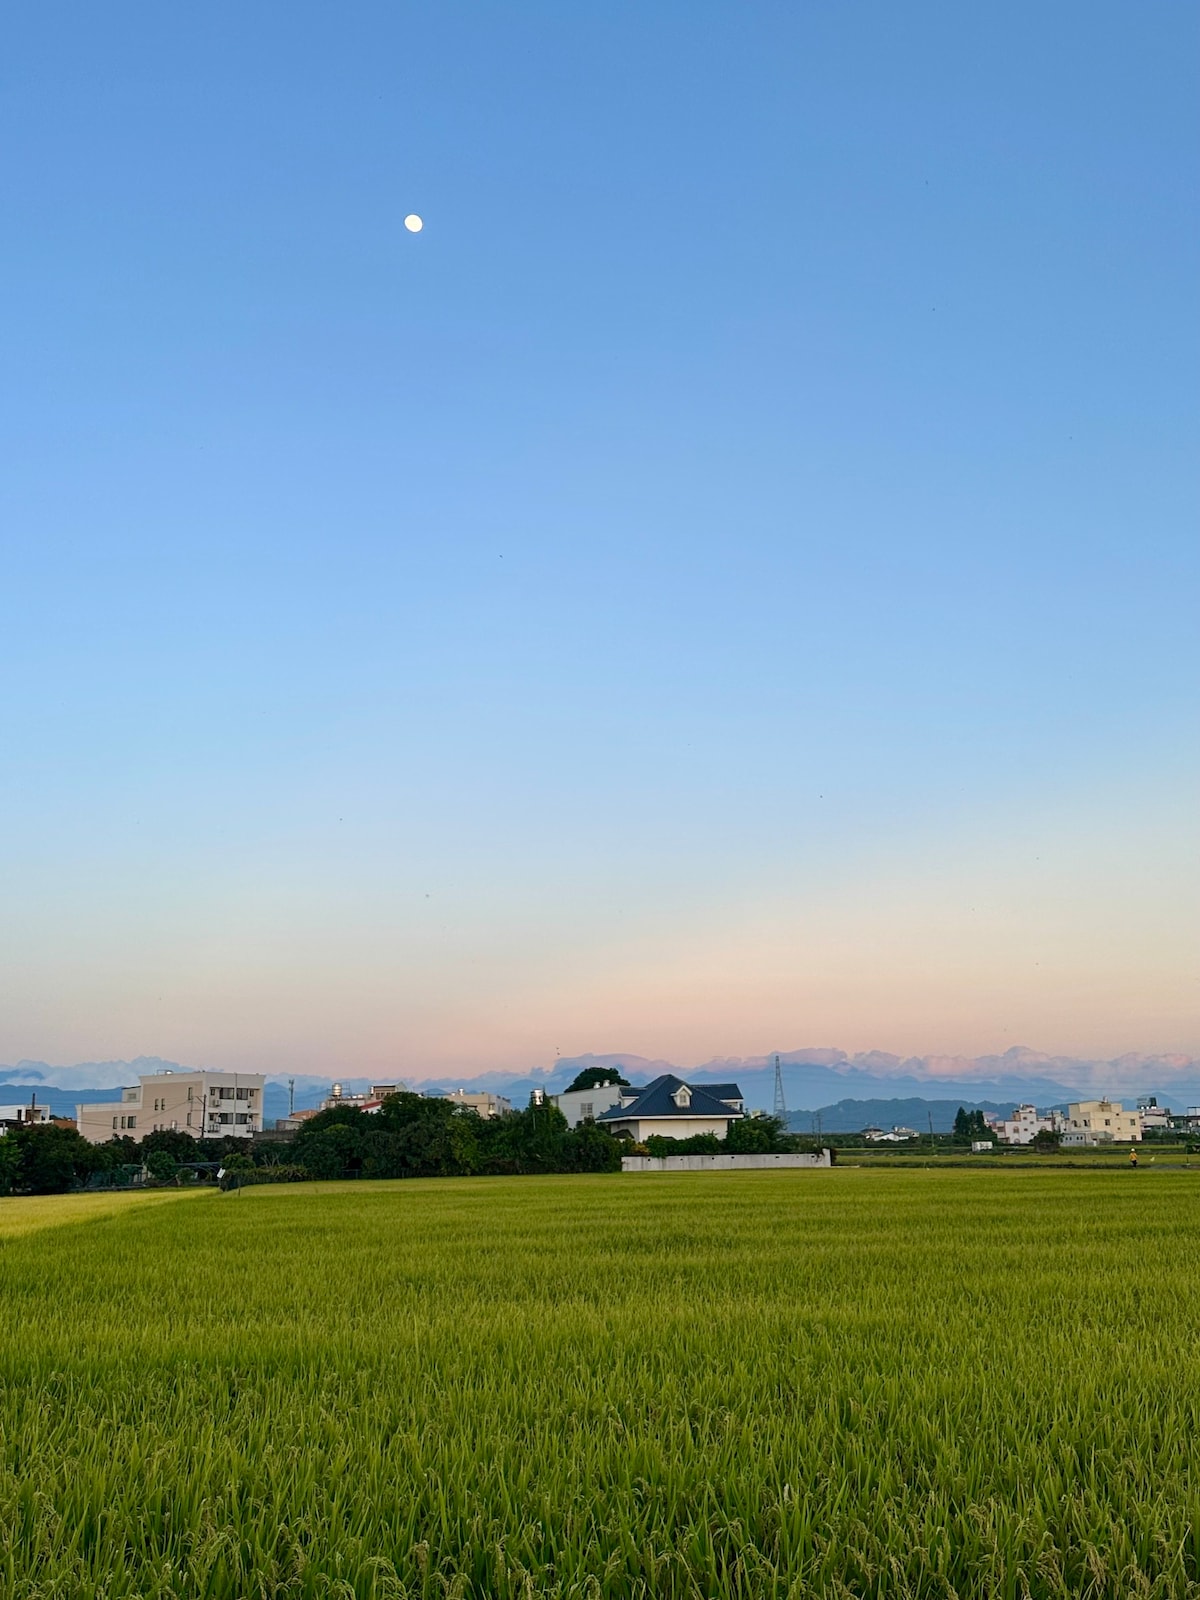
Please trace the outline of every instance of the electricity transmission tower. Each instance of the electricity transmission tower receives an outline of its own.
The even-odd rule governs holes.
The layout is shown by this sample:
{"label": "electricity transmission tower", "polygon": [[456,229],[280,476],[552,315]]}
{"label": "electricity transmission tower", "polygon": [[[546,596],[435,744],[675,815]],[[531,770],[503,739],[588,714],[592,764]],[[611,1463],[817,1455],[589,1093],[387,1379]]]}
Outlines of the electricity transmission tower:
{"label": "electricity transmission tower", "polygon": [[775,1076],[774,1081],[774,1115],[782,1120],[786,1126],[787,1120],[787,1111],[784,1093],[780,1059],[777,1053],[774,1060]]}

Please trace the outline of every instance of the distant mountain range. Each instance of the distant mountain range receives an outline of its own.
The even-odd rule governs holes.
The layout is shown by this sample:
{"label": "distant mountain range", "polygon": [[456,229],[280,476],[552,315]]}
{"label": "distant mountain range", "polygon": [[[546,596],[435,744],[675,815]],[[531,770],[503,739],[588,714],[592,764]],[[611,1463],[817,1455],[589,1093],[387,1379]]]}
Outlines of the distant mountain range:
{"label": "distant mountain range", "polygon": [[907,1127],[920,1134],[928,1133],[931,1120],[934,1133],[950,1133],[958,1108],[1010,1115],[1015,1102],[1011,1100],[1000,1102],[972,1098],[934,1099],[912,1097],[902,1098],[857,1100],[846,1099],[813,1112],[792,1112],[788,1118],[791,1131],[803,1133],[852,1133],[873,1126],[887,1130],[899,1126]]}
{"label": "distant mountain range", "polygon": [[[819,1047],[779,1051],[786,1104],[807,1125],[817,1110],[827,1131],[854,1131],[834,1126],[843,1105],[856,1107],[843,1115],[858,1118],[858,1107],[919,1103],[922,1109],[951,1104],[950,1118],[958,1106],[1006,1109],[1023,1100],[1046,1106],[1089,1095],[1107,1094],[1130,1101],[1143,1094],[1154,1094],[1176,1109],[1200,1103],[1200,1060],[1189,1056],[1128,1054],[1110,1060],[1053,1056],[1016,1046],[1000,1055],[902,1057],[882,1052],[850,1053]],[[762,1056],[715,1058],[694,1068],[630,1053],[581,1055],[524,1071],[491,1071],[471,1077],[406,1074],[406,1082],[427,1092],[461,1087],[502,1093],[521,1105],[535,1088],[552,1093],[564,1088],[583,1067],[615,1067],[636,1084],[670,1070],[697,1082],[737,1080],[751,1109],[771,1109],[774,1102],[774,1051]],[[0,1104],[27,1099],[31,1089],[58,1114],[73,1114],[75,1103],[115,1099],[118,1086],[137,1082],[138,1075],[180,1066],[157,1057],[139,1057],[129,1061],[102,1061],[63,1066],[25,1060],[0,1069]],[[335,1076],[351,1091],[395,1075],[352,1076],[344,1071],[326,1076],[295,1074],[295,1108],[316,1106],[327,1094]],[[265,1110],[268,1121],[288,1111],[288,1073],[269,1073]],[[892,1114],[881,1109],[866,1113],[854,1129]],[[928,1117],[928,1108],[892,1115],[893,1122],[914,1116]]]}

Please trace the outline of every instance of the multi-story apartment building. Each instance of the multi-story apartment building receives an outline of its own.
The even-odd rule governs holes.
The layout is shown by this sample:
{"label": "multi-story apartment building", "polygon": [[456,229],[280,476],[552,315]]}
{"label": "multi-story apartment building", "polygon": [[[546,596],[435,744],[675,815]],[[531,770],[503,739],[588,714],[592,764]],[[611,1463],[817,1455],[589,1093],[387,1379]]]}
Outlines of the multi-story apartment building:
{"label": "multi-story apartment building", "polygon": [[1060,1139],[1064,1146],[1090,1146],[1117,1141],[1142,1141],[1142,1122],[1139,1112],[1124,1110],[1122,1103],[1102,1099],[1069,1104],[1067,1126]]}
{"label": "multi-story apartment building", "polygon": [[1015,1107],[1011,1117],[1006,1119],[988,1118],[988,1125],[993,1129],[1000,1140],[1011,1145],[1031,1145],[1038,1133],[1044,1131],[1057,1131],[1053,1113],[1040,1114],[1034,1105],[1026,1103]]}
{"label": "multi-story apartment building", "polygon": [[205,1071],[167,1072],[141,1076],[137,1086],[122,1088],[120,1101],[76,1106],[76,1127],[89,1142],[99,1143],[124,1135],[139,1142],[147,1133],[161,1129],[181,1130],[197,1138],[248,1137],[263,1130],[264,1075]]}

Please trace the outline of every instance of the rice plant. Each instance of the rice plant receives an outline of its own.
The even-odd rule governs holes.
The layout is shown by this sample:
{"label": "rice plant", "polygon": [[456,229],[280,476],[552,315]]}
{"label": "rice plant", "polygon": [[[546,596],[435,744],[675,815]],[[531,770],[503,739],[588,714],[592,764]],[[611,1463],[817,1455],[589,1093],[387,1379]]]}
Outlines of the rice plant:
{"label": "rice plant", "polygon": [[[276,1597],[774,1597],[1200,1596],[1198,1172],[835,1171],[333,1184],[179,1196],[0,1202],[0,1596],[6,1600]],[[49,1205],[54,1226],[5,1225]]]}

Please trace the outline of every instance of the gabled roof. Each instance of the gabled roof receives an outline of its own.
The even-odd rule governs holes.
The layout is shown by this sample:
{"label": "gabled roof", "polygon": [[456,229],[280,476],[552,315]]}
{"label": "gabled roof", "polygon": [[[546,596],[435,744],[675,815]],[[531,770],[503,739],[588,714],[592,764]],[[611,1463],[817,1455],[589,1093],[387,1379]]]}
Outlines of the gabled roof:
{"label": "gabled roof", "polygon": [[[596,1121],[661,1118],[722,1117],[728,1118],[737,1114],[724,1100],[713,1093],[713,1086],[688,1084],[674,1074],[664,1074],[647,1085],[632,1102],[617,1106],[601,1114]],[[680,1087],[690,1090],[690,1100],[687,1106],[677,1106],[673,1097]],[[730,1098],[741,1098],[737,1085],[717,1086],[730,1092]]]}
{"label": "gabled roof", "polygon": [[705,1092],[722,1101],[736,1100],[740,1102],[744,1099],[737,1083],[705,1083],[701,1086]]}

